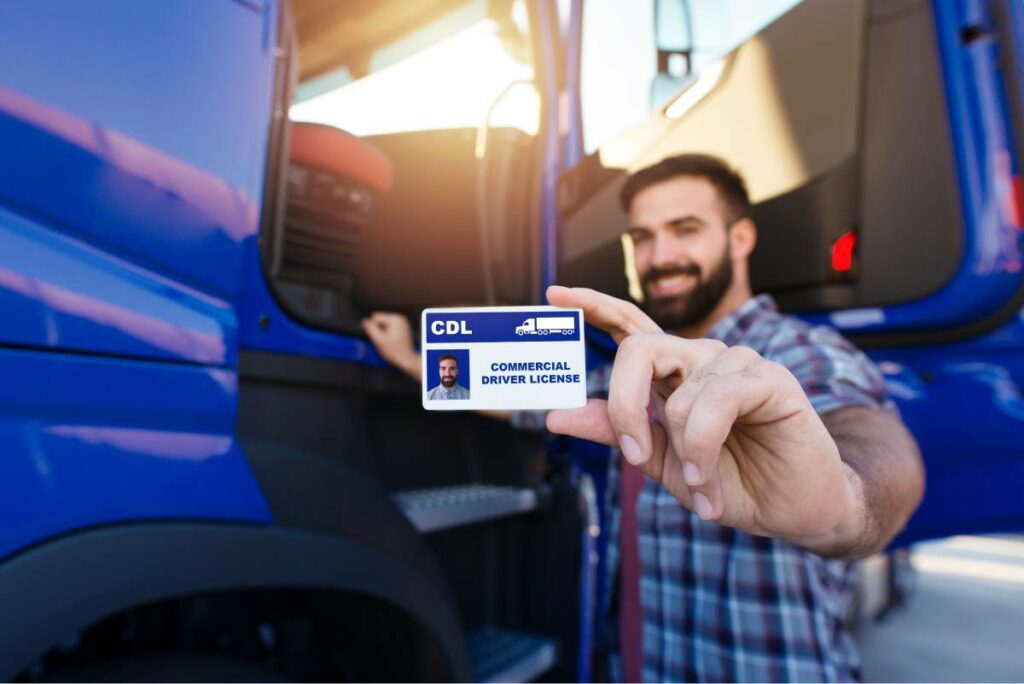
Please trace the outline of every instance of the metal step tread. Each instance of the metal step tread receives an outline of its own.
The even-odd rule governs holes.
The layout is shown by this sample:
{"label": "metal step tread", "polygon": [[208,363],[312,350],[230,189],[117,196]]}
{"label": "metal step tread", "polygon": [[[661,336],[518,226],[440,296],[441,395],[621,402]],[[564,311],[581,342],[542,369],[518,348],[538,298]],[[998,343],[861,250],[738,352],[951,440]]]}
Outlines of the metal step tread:
{"label": "metal step tread", "polygon": [[557,658],[557,647],[554,639],[525,633],[488,628],[469,636],[467,641],[473,666],[473,677],[480,682],[527,682],[535,679],[555,665]]}
{"label": "metal step tread", "polygon": [[535,510],[539,504],[538,493],[534,488],[477,484],[463,485],[404,491],[394,495],[395,501],[419,531],[426,532],[454,527],[490,519],[499,518]]}

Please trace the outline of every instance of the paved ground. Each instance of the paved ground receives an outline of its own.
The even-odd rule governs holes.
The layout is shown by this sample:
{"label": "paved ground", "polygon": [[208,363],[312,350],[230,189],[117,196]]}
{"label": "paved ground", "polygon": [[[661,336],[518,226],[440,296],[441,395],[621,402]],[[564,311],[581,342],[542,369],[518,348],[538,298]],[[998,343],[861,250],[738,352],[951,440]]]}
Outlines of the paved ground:
{"label": "paved ground", "polygon": [[872,682],[1024,682],[1024,537],[956,537],[948,540],[917,546],[912,559],[916,570],[915,588],[907,605],[896,609],[880,621],[862,630],[859,636],[866,680]]}

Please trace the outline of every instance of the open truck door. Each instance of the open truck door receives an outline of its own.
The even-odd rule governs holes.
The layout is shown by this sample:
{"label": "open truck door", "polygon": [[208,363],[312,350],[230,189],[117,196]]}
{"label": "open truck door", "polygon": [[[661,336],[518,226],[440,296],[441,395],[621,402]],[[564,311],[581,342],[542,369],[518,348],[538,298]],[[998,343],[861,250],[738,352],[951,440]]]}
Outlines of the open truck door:
{"label": "open truck door", "polygon": [[618,15],[610,2],[575,2],[567,25],[569,121],[559,193],[558,283],[593,287],[623,297],[636,291],[617,193],[627,173],[679,152],[704,152],[724,157],[748,178],[759,236],[751,267],[754,290],[773,294],[782,310],[837,327],[879,362],[904,419],[921,445],[928,472],[925,501],[896,543],[946,535],[1024,529],[1024,509],[1018,491],[1024,476],[1024,394],[1024,274],[1022,270],[1022,84],[1024,5],[1017,0],[990,3],[793,0],[764,3],[659,0],[635,5],[631,16]]}

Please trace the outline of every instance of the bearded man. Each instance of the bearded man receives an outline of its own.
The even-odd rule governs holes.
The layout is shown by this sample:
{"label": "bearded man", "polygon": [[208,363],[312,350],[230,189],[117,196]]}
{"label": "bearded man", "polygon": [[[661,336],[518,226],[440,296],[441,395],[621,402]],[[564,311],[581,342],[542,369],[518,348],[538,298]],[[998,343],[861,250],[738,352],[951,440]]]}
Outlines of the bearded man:
{"label": "bearded man", "polygon": [[457,359],[453,355],[446,354],[439,357],[438,368],[439,384],[428,392],[427,400],[470,400],[470,393],[468,389],[457,383],[459,371]]}
{"label": "bearded man", "polygon": [[[748,262],[758,233],[743,179],[720,158],[684,153],[632,174],[620,192],[644,296],[643,309],[589,289],[553,287],[546,293],[550,304],[582,308],[588,322],[609,332],[620,343],[613,366],[594,369],[587,378],[591,401],[582,409],[504,414],[516,426],[568,434],[613,446],[622,458],[613,460],[609,491],[609,582],[602,612],[610,679],[630,681],[848,681],[860,679],[858,656],[845,621],[855,585],[853,561],[884,549],[921,501],[924,475],[916,444],[899,420],[877,367],[837,333],[779,313],[769,295],[752,296]],[[363,325],[383,356],[416,378],[420,366],[406,321],[390,314],[374,314]]]}

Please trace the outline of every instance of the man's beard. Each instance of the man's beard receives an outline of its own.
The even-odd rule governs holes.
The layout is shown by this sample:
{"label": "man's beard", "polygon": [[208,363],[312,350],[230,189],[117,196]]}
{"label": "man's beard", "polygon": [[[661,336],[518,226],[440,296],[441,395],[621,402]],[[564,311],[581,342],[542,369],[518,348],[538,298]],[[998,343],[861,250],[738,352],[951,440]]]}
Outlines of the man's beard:
{"label": "man's beard", "polygon": [[456,377],[445,377],[441,378],[441,383],[444,387],[449,388],[453,387],[456,383]]}
{"label": "man's beard", "polygon": [[[663,330],[673,331],[689,327],[707,318],[719,303],[732,283],[732,266],[728,247],[719,265],[708,273],[705,279],[701,279],[701,269],[695,264],[683,265],[662,269],[651,268],[643,277],[642,282],[645,296],[644,309]],[[697,277],[696,283],[690,292],[661,298],[653,297],[650,293],[650,286],[656,278],[679,274]]]}

